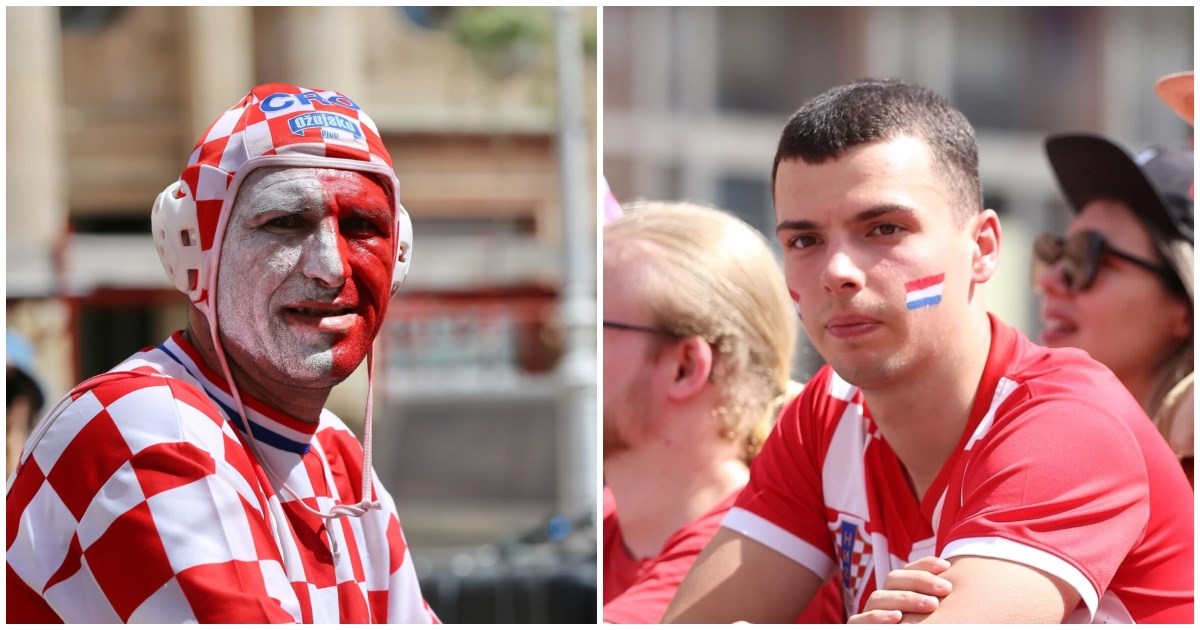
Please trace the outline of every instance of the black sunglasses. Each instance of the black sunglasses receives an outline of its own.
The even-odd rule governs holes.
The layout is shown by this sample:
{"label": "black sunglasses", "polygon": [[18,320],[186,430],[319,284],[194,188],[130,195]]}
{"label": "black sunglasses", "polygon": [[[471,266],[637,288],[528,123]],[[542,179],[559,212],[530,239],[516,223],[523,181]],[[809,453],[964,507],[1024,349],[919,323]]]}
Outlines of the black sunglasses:
{"label": "black sunglasses", "polygon": [[[1083,231],[1065,238],[1050,234],[1041,234],[1034,240],[1033,249],[1035,262],[1050,266],[1062,260],[1062,273],[1067,287],[1073,294],[1087,291],[1095,281],[1105,255],[1110,255],[1155,273],[1174,290],[1179,282],[1172,270],[1165,265],[1145,260],[1115,248],[1109,244],[1103,235],[1094,231]],[[1038,274],[1040,270],[1035,263],[1034,273]]]}
{"label": "black sunglasses", "polygon": [[[678,333],[664,329],[612,321],[605,320],[601,324],[606,328],[610,328],[667,336],[679,341],[690,336]],[[707,379],[710,383],[715,382],[716,373],[714,369],[710,367]],[[717,353],[714,348],[714,355]]]}

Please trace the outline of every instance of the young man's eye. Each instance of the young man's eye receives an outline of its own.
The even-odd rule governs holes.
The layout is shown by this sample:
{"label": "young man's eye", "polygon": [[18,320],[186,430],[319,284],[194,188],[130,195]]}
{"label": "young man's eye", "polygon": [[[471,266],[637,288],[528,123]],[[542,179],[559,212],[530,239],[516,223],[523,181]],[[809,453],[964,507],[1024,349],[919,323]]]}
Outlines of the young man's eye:
{"label": "young man's eye", "polygon": [[880,224],[872,229],[871,233],[883,236],[888,236],[897,234],[903,229],[899,226],[894,224]]}
{"label": "young man's eye", "polygon": [[819,239],[815,236],[811,235],[798,235],[787,239],[786,244],[787,248],[792,249],[804,249],[815,245],[819,243]]}

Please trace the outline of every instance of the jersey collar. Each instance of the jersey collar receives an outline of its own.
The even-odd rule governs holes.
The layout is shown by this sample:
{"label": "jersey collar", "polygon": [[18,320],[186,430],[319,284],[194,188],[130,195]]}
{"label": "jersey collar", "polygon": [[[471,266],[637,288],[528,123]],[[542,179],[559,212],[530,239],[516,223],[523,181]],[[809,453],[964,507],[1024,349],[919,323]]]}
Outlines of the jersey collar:
{"label": "jersey collar", "polygon": [[[281,450],[302,454],[308,451],[319,424],[302,421],[276,409],[246,393],[239,391],[245,409],[249,417],[254,438],[260,443]],[[209,398],[218,404],[224,414],[236,428],[244,434],[245,426],[224,378],[208,367],[197,350],[185,337],[181,331],[177,331],[158,348],[179,364],[202,386]]]}

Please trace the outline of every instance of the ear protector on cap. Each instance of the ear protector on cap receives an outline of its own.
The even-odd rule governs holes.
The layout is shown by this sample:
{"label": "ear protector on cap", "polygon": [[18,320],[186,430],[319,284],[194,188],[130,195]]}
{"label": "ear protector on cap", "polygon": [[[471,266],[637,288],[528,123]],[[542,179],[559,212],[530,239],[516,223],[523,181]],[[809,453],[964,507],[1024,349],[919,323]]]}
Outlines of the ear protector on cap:
{"label": "ear protector on cap", "polygon": [[[188,295],[189,299],[205,314],[208,310],[207,297],[218,256],[211,255],[211,250],[219,250],[224,230],[242,180],[255,168],[276,165],[309,166],[331,166],[328,160],[321,164],[313,164],[311,159],[285,158],[277,156],[256,159],[254,164],[240,171],[228,190],[222,209],[212,249],[203,251],[194,195],[185,181],[178,179],[157,196],[151,212],[151,227],[157,253],[167,275],[176,288]],[[395,295],[403,283],[411,266],[412,252],[412,223],[407,211],[399,201],[398,182],[394,173],[386,166],[368,163],[355,164],[349,170],[379,174],[386,178],[389,196],[394,201],[396,245],[396,262],[392,273],[391,296]]]}
{"label": "ear protector on cap", "polygon": [[158,256],[168,277],[177,289],[187,294],[191,302],[199,302],[206,278],[201,276],[204,269],[194,200],[185,181],[178,180],[167,187],[155,200],[151,213],[151,228]]}

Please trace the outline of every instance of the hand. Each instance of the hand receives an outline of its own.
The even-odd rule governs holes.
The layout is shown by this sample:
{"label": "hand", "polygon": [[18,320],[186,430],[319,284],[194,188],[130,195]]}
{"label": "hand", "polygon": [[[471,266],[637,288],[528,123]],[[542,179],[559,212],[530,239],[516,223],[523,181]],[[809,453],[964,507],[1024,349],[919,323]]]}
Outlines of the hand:
{"label": "hand", "polygon": [[850,617],[847,623],[900,623],[902,619],[907,622],[919,621],[937,608],[941,598],[950,593],[952,587],[951,583],[937,576],[950,567],[950,562],[937,557],[929,556],[907,564],[904,568],[891,571],[885,579],[882,589],[874,591],[869,597],[863,612]]}

